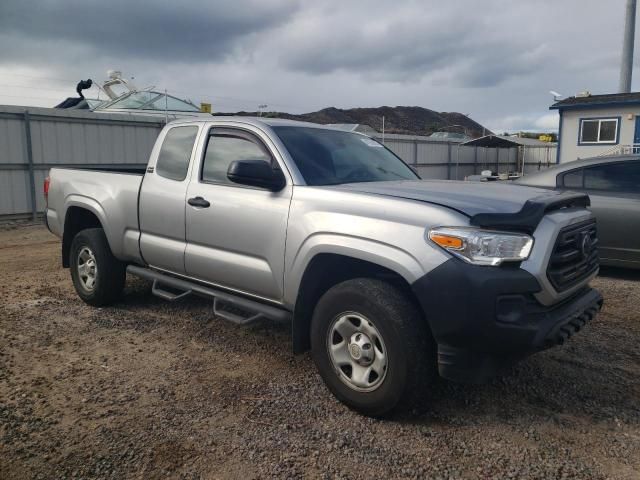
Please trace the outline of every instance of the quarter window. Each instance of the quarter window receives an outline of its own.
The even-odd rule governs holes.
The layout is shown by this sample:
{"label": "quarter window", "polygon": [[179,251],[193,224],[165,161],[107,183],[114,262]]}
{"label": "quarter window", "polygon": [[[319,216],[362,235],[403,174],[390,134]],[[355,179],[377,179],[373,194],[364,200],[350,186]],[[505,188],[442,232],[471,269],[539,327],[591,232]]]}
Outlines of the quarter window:
{"label": "quarter window", "polygon": [[224,132],[219,133],[215,132],[209,136],[202,171],[202,180],[207,182],[222,183],[232,183],[227,177],[227,171],[231,162],[239,160],[262,160],[271,164],[271,157],[264,146],[254,141],[248,136]]}
{"label": "quarter window", "polygon": [[185,126],[183,127],[175,127],[169,130],[166,135],[159,153],[158,160],[156,166],[156,173],[161,176],[176,181],[181,181],[185,179],[187,174],[189,164],[195,140],[198,130],[198,126]]}
{"label": "quarter window", "polygon": [[611,118],[609,119],[582,119],[580,126],[580,144],[586,144],[613,143],[617,143],[619,122],[617,118]]}

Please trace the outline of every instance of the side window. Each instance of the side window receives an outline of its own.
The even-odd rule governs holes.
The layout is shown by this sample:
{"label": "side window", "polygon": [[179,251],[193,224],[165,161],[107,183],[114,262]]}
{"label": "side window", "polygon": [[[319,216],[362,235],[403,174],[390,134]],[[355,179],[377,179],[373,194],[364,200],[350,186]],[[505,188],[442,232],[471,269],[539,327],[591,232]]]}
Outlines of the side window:
{"label": "side window", "polygon": [[186,126],[182,127],[174,127],[167,133],[161,148],[155,170],[158,175],[172,180],[181,181],[186,178],[189,163],[198,130],[198,126]]}
{"label": "side window", "polygon": [[574,170],[564,174],[562,183],[564,187],[569,188],[583,188],[583,172],[582,168],[577,170]]}
{"label": "side window", "polygon": [[631,192],[636,193],[640,192],[640,162],[626,162],[622,163],[606,164],[584,169],[584,187],[587,189],[602,190],[620,192]]}
{"label": "side window", "polygon": [[232,183],[227,177],[227,173],[229,166],[233,161],[240,160],[262,160],[271,164],[271,157],[266,148],[257,140],[252,140],[250,136],[242,134],[234,134],[230,132],[218,133],[214,131],[209,137],[203,164],[201,178],[204,182],[225,183]]}

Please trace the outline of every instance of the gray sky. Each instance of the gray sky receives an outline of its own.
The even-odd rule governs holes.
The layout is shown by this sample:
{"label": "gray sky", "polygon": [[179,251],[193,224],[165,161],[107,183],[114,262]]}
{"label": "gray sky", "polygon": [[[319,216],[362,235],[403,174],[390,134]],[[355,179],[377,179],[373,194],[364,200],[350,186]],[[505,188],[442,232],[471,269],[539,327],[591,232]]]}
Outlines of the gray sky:
{"label": "gray sky", "polygon": [[[177,96],[211,102],[215,111],[256,110],[259,103],[269,104],[268,109],[301,113],[331,106],[342,108],[407,105],[468,114],[494,131],[526,129],[556,129],[557,115],[547,110],[552,100],[549,89],[568,95],[587,89],[594,93],[611,93],[617,89],[625,0],[539,0],[533,1],[421,0],[335,0],[309,1],[261,0],[148,2],[125,0],[90,1],[70,0],[1,0],[0,11],[0,104],[51,106],[74,93],[76,82],[81,79],[105,80],[107,69],[120,69],[140,87],[154,85]],[[638,69],[634,69],[634,86],[640,81]]]}

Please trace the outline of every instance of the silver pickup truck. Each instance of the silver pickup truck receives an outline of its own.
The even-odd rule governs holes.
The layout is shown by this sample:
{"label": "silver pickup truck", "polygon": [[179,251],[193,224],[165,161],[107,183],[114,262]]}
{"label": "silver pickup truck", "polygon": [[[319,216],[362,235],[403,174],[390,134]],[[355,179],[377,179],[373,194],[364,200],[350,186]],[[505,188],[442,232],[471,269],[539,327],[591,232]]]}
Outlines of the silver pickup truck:
{"label": "silver pickup truck", "polygon": [[349,406],[368,415],[381,415],[395,408],[424,403],[437,374],[452,380],[480,382],[495,374],[498,369],[532,353],[562,343],[597,314],[603,298],[587,284],[599,272],[596,227],[587,195],[500,184],[491,185],[446,181],[424,181],[385,146],[366,136],[306,123],[280,120],[230,117],[170,122],[158,137],[147,166],[137,170],[52,169],[45,184],[47,228],[62,239],[62,265],[69,268],[77,294],[90,305],[103,306],[116,301],[123,290],[127,273],[152,281],[154,294],[171,301],[195,294],[212,298],[215,315],[242,325],[261,319],[291,322],[293,350],[297,354],[310,349],[320,374],[335,396]]}

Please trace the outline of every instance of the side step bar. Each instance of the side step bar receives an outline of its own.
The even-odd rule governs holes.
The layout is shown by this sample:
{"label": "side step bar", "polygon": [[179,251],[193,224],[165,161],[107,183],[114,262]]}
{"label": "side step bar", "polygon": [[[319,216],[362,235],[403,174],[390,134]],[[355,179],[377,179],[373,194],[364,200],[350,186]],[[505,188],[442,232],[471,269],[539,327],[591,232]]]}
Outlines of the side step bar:
{"label": "side step bar", "polygon": [[[127,273],[149,280],[153,282],[152,293],[168,301],[174,301],[192,294],[214,299],[213,311],[215,315],[240,325],[246,325],[262,318],[283,322],[291,320],[291,314],[284,309],[220,290],[205,286],[186,280],[177,278],[154,270],[133,265],[128,265]],[[221,302],[235,306],[250,313],[246,317],[221,309]],[[177,294],[163,289],[163,286],[182,292]]]}

